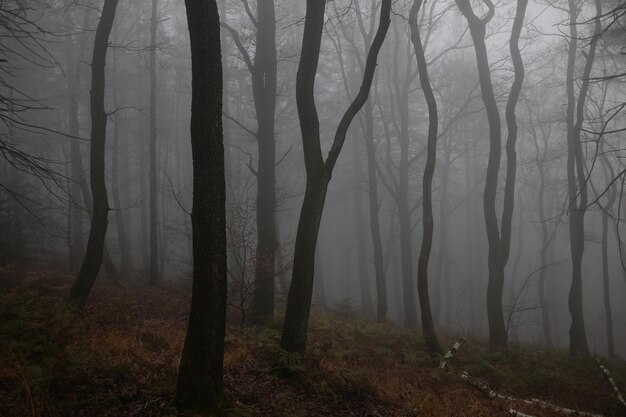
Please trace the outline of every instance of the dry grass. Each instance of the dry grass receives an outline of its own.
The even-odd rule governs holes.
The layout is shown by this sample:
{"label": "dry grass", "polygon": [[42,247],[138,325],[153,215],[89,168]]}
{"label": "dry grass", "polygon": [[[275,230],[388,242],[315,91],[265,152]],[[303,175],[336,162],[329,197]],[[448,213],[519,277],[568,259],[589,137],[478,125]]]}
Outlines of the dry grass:
{"label": "dry grass", "polygon": [[[481,342],[469,341],[450,364],[452,372],[444,373],[437,369],[437,363],[426,354],[424,344],[416,333],[395,327],[339,318],[330,314],[316,314],[312,320],[307,357],[304,364],[297,363],[278,350],[280,318],[263,328],[247,329],[241,334],[234,323],[227,336],[224,362],[226,391],[236,406],[229,415],[241,416],[504,416],[510,407],[534,416],[550,416],[559,414],[511,401],[490,400],[454,375],[463,369],[480,378],[500,393],[518,398],[539,398],[568,407],[610,415],[620,415],[611,392],[594,363],[570,360],[563,352],[549,352],[530,346],[512,346],[507,353],[489,354]],[[62,274],[13,268],[0,271],[0,416],[184,416],[170,405],[186,326],[188,292],[180,288],[113,288],[103,284],[97,285],[86,310],[78,315],[66,309],[63,303],[71,278]],[[608,364],[619,386],[626,388],[626,365],[616,360]],[[285,367],[290,368],[291,378],[280,377]]]}

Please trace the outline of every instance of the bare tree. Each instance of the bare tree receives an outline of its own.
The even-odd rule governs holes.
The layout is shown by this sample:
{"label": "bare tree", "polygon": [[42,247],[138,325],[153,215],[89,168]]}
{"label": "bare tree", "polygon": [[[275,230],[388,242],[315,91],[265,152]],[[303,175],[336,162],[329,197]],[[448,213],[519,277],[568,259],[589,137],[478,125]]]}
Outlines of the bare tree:
{"label": "bare tree", "polygon": [[328,185],[336,162],[345,141],[348,129],[352,121],[367,100],[374,75],[378,54],[383,43],[390,23],[391,0],[382,0],[379,26],[369,51],[362,84],[359,92],[344,114],[337,129],[328,157],[324,160],[321,149],[319,122],[315,102],[314,87],[319,58],[324,21],[325,2],[314,0],[307,0],[306,15],[300,61],[297,74],[296,97],[301,128],[307,177],[306,188],[297,231],[294,256],[293,274],[288,296],[282,335],[280,345],[283,350],[304,355],[313,286],[315,251],[318,233]]}
{"label": "bare tree", "polygon": [[96,31],[91,66],[91,99],[90,103],[91,119],[90,179],[92,196],[92,210],[91,227],[83,263],[70,291],[69,298],[69,303],[78,308],[83,308],[100,269],[102,263],[108,220],[109,205],[105,180],[105,151],[107,116],[104,105],[105,91],[105,64],[110,35],[118,1],[114,0],[105,0],[100,19]]}
{"label": "bare tree", "polygon": [[424,50],[420,36],[418,22],[418,14],[422,5],[422,0],[414,0],[409,15],[409,21],[411,32],[411,39],[416,57],[420,81],[428,108],[429,121],[427,151],[427,158],[423,178],[423,204],[422,222],[423,228],[423,238],[418,261],[417,284],[420,305],[422,328],[424,337],[431,354],[441,354],[442,350],[437,338],[433,323],[428,286],[428,267],[432,245],[434,224],[433,219],[432,196],[432,183],[436,161],[436,152],[438,129],[438,117],[437,102],[430,83]]}
{"label": "bare tree", "polygon": [[483,203],[489,250],[488,260],[489,276],[487,294],[487,308],[489,327],[489,343],[491,349],[501,349],[507,346],[507,334],[502,305],[503,290],[505,277],[504,272],[510,253],[511,227],[514,205],[516,166],[516,154],[515,147],[517,136],[517,127],[515,109],[524,78],[524,68],[518,45],[528,0],[518,0],[516,13],[509,45],[513,62],[515,76],[507,104],[506,115],[508,132],[506,145],[507,163],[501,230],[498,223],[496,201],[501,158],[501,121],[492,83],[487,50],[485,42],[486,26],[495,15],[495,7],[491,0],[483,0],[489,11],[480,19],[473,11],[469,0],[456,0],[457,5],[468,22],[474,46],[482,95],[489,124],[490,145]]}
{"label": "bare tree", "polygon": [[570,221],[569,225],[572,268],[572,280],[569,295],[569,309],[572,320],[570,331],[570,355],[577,357],[589,357],[589,349],[586,336],[583,310],[582,271],[582,261],[585,237],[584,220],[588,199],[583,150],[581,143],[581,130],[584,120],[584,114],[589,83],[589,79],[594,61],[598,37],[601,30],[600,16],[602,15],[600,0],[595,1],[596,7],[595,30],[590,42],[583,70],[581,87],[576,98],[575,74],[578,49],[578,18],[579,10],[576,0],[568,0],[569,12],[569,41],[566,80],[567,102],[566,118],[567,134],[567,171]]}
{"label": "bare tree", "polygon": [[255,286],[252,307],[252,316],[255,321],[262,321],[273,315],[275,302],[275,267],[278,244],[276,218],[276,198],[275,115],[277,88],[276,24],[274,0],[258,0],[256,9],[257,15],[253,16],[246,1],[244,4],[246,11],[256,30],[256,48],[253,60],[245,48],[237,32],[227,24],[221,23],[230,33],[251,75],[254,104],[257,118],[257,129],[255,136],[258,143],[258,166],[254,173],[257,179],[257,243],[255,269]]}

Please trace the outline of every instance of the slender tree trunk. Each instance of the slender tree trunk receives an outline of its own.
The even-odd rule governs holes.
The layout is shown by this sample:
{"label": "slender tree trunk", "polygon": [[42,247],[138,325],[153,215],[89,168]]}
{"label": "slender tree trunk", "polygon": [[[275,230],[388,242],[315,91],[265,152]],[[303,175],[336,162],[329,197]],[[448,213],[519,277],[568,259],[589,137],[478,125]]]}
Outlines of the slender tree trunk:
{"label": "slender tree trunk", "polygon": [[158,16],[157,12],[158,0],[152,0],[151,15],[150,42],[150,87],[149,146],[149,230],[150,259],[149,282],[151,286],[158,285],[160,279],[158,257],[158,240],[159,242],[157,222],[158,217],[157,200],[157,120],[156,87],[157,82],[156,75],[156,38],[158,22]]}
{"label": "slender tree trunk", "polygon": [[[126,231],[125,218],[125,211],[122,206],[120,188],[123,183],[119,178],[120,175],[119,162],[121,150],[120,142],[120,138],[124,117],[122,113],[117,113],[114,117],[112,158],[111,161],[111,177],[112,187],[111,191],[114,207],[116,211],[116,227],[120,253],[120,266],[119,275],[126,281],[128,281],[129,273],[129,258],[130,254]],[[117,56],[114,52],[112,55],[112,73],[114,77],[117,73]],[[118,107],[118,89],[116,85],[112,91],[114,109]],[[113,29],[113,38],[117,29]]]}
{"label": "slender tree trunk", "polygon": [[276,216],[276,206],[275,113],[277,89],[276,24],[274,0],[258,0],[257,5],[257,16],[254,24],[257,30],[256,37],[256,50],[253,62],[235,30],[223,22],[223,25],[231,34],[251,75],[253,95],[258,129],[256,135],[258,143],[258,166],[255,173],[257,180],[256,218],[257,224],[257,243],[255,263],[255,283],[252,304],[252,321],[259,323],[273,316],[275,304],[276,255],[278,247]]}
{"label": "slender tree trunk", "polygon": [[575,91],[575,73],[578,31],[577,27],[578,8],[575,0],[569,0],[570,28],[570,35],[568,53],[568,62],[566,74],[567,106],[566,120],[567,128],[568,157],[567,162],[568,188],[570,221],[569,225],[570,235],[570,245],[572,261],[572,281],[569,294],[568,304],[572,321],[570,329],[570,356],[587,358],[590,354],[586,336],[583,308],[582,269],[582,259],[584,252],[584,241],[585,237],[584,220],[587,203],[587,193],[584,169],[584,157],[580,137],[580,132],[584,119],[584,113],[590,76],[596,51],[597,37],[601,29],[600,19],[601,11],[600,0],[596,0],[596,11],[598,16],[595,20],[595,32],[590,44],[582,76],[582,83],[577,99]]}
{"label": "slender tree trunk", "polygon": [[466,244],[468,268],[468,301],[470,329],[474,334],[479,333],[479,321],[476,310],[476,297],[480,283],[477,279],[475,256],[476,252],[476,244],[474,236],[475,231],[474,216],[474,212],[473,183],[476,152],[475,148],[469,149],[469,144],[467,141],[467,135],[463,133],[463,138],[468,147],[468,158],[466,159],[465,174],[465,187],[466,191],[469,195],[465,221],[466,225]]}
{"label": "slender tree trunk", "polygon": [[531,133],[535,143],[536,155],[536,162],[539,178],[537,198],[538,206],[538,213],[541,231],[541,247],[539,252],[540,256],[540,267],[538,281],[538,298],[540,303],[542,320],[542,326],[544,342],[549,349],[554,349],[554,344],[552,337],[552,326],[545,293],[546,283],[546,271],[548,267],[548,253],[552,240],[548,230],[548,226],[545,211],[546,179],[546,166],[549,146],[548,146],[547,137],[543,136],[543,152],[540,152],[540,148],[532,116],[530,119]]}
{"label": "slender tree trunk", "polygon": [[129,247],[126,232],[124,211],[122,207],[121,198],[119,189],[122,183],[119,179],[119,156],[121,151],[120,140],[121,121],[122,116],[119,114],[115,116],[114,124],[112,158],[112,194],[114,206],[116,210],[116,220],[117,234],[120,251],[120,268],[119,273],[123,280],[128,280],[130,264],[129,263]]}
{"label": "slender tree trunk", "polygon": [[489,247],[488,263],[489,275],[487,294],[487,310],[489,325],[489,343],[491,349],[497,349],[507,346],[507,337],[502,308],[502,295],[504,278],[500,240],[500,235],[496,210],[496,199],[501,153],[501,122],[492,84],[485,40],[486,25],[494,15],[495,8],[489,0],[489,13],[482,19],[477,17],[472,10],[469,0],[456,0],[457,5],[468,22],[474,45],[482,95],[489,124],[490,149],[488,161],[483,202],[486,228]]}
{"label": "slender tree trunk", "polygon": [[608,215],[604,210],[602,213],[602,266],[603,288],[603,293],[605,312],[608,356],[612,359],[615,358],[615,346],[613,330],[612,310],[610,292],[610,283],[608,257]]}
{"label": "slender tree trunk", "polygon": [[193,277],[192,296],[187,333],[181,358],[177,384],[176,401],[179,406],[186,409],[195,409],[221,415],[225,405],[223,389],[223,364],[227,290],[226,195],[222,120],[222,73],[220,31],[218,7],[215,0],[185,0],[191,46],[192,73],[191,137],[193,164],[193,198],[192,221],[193,245]]}
{"label": "slender tree trunk", "polygon": [[275,267],[278,242],[276,231],[276,209],[275,112],[277,88],[276,28],[274,0],[259,0],[257,4],[257,47],[254,66],[251,70],[253,81],[253,91],[258,124],[257,138],[258,142],[257,199],[257,242],[255,272],[255,289],[253,297],[253,315],[257,321],[273,316],[275,303]]}
{"label": "slender tree trunk", "polygon": [[373,302],[370,287],[369,262],[365,242],[364,228],[365,224],[361,192],[361,168],[358,141],[354,139],[353,144],[353,158],[354,180],[354,215],[356,233],[357,255],[360,294],[361,296],[361,314],[368,319],[373,317]]}
{"label": "slender tree trunk", "polygon": [[[607,341],[607,349],[608,357],[612,359],[615,358],[615,342],[613,324],[613,318],[611,302],[610,276],[608,256],[609,247],[608,242],[608,225],[610,214],[615,212],[614,207],[618,196],[616,185],[612,184],[607,193],[607,199],[606,206],[601,210],[602,222],[602,265],[603,287],[603,298],[605,310],[605,317]],[[615,178],[615,173],[613,168],[604,149],[604,142],[602,136],[599,139],[598,151],[603,167],[606,182],[609,183]],[[599,109],[602,113],[607,93],[605,89],[602,106]],[[600,125],[605,126],[604,117],[600,115]]]}
{"label": "slender tree trunk", "polygon": [[[440,316],[442,301],[441,290],[442,280],[448,280],[445,269],[447,265],[447,246],[449,218],[448,213],[448,191],[451,151],[446,139],[444,141],[444,159],[442,177],[441,194],[441,198],[439,210],[439,219],[440,227],[439,232],[438,251],[434,287],[434,309],[433,313],[435,321],[440,321]],[[447,294],[446,301],[446,306],[452,302],[450,298],[451,294]]]}
{"label": "slender tree trunk", "polygon": [[377,300],[377,320],[380,324],[386,320],[388,308],[387,303],[387,287],[384,269],[384,263],[381,234],[380,229],[378,186],[376,170],[376,153],[374,141],[374,134],[373,111],[372,105],[369,100],[364,107],[365,129],[365,140],[367,152],[368,186],[369,207],[370,219],[370,228],[372,239],[375,273],[376,290]]}
{"label": "slender tree trunk", "polygon": [[105,63],[108,46],[108,41],[115,16],[118,0],[105,0],[100,20],[96,32],[91,67],[92,76],[91,85],[91,123],[90,179],[92,194],[92,211],[91,228],[84,260],[79,272],[70,291],[69,298],[69,303],[78,308],[83,308],[99,271],[102,262],[108,219],[109,206],[105,180],[105,149],[107,116],[104,108],[105,88]]}
{"label": "slender tree trunk", "polygon": [[81,183],[83,180],[80,143],[78,139],[79,135],[78,102],[79,101],[78,92],[80,88],[80,56],[71,59],[73,51],[70,50],[74,44],[73,42],[67,42],[68,50],[67,84],[68,102],[68,133],[72,138],[70,144],[70,176],[71,180],[70,191],[70,202],[69,211],[71,231],[69,238],[70,242],[69,247],[70,251],[69,256],[70,272],[74,273],[79,269],[84,246],[83,229],[83,215],[81,195]]}
{"label": "slender tree trunk", "polygon": [[352,121],[367,100],[373,79],[378,55],[384,41],[390,22],[391,0],[383,0],[379,27],[369,52],[361,86],[359,92],[344,114],[336,131],[332,146],[325,162],[322,156],[318,118],[314,94],[314,85],[319,58],[325,15],[325,2],[314,0],[307,0],[306,16],[300,61],[297,75],[296,98],[302,134],[303,146],[307,176],[307,183],[296,236],[292,281],[290,286],[280,347],[287,351],[304,356],[313,285],[315,249],[328,185],[335,165],[345,141],[347,132]]}
{"label": "slender tree trunk", "polygon": [[524,78],[524,68],[518,45],[526,10],[527,0],[518,0],[516,13],[509,45],[514,66],[515,77],[506,106],[506,119],[508,131],[506,147],[507,161],[501,231],[498,224],[496,202],[501,156],[501,121],[492,83],[485,39],[486,25],[495,15],[495,7],[490,0],[485,1],[489,11],[483,18],[479,18],[474,14],[469,0],[456,0],[458,6],[468,22],[475,50],[482,96],[489,124],[490,146],[483,204],[489,248],[488,264],[489,268],[489,276],[487,294],[487,308],[489,327],[489,343],[492,350],[505,348],[507,344],[507,333],[503,315],[502,300],[505,275],[504,271],[509,258],[515,190],[517,125],[515,111]]}
{"label": "slender tree trunk", "polygon": [[437,338],[433,322],[430,304],[428,278],[428,267],[432,245],[434,224],[433,220],[432,197],[432,183],[436,161],[436,150],[438,130],[438,112],[436,100],[430,83],[425,55],[420,36],[417,18],[423,0],[414,0],[409,17],[409,21],[411,32],[411,38],[416,56],[421,86],[427,103],[429,118],[427,153],[427,158],[423,178],[423,211],[422,215],[423,237],[418,262],[417,285],[420,304],[422,330],[426,343],[431,354],[441,354],[442,350]]}

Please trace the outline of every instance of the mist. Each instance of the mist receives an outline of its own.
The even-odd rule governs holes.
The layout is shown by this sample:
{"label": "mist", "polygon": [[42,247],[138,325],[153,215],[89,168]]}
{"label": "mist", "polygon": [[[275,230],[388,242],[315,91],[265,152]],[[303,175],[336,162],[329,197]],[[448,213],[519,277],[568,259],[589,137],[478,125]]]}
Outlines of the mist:
{"label": "mist", "polygon": [[[222,395],[260,415],[414,415],[376,388],[372,396],[399,406],[354,405],[340,393],[332,399],[356,414],[333,408],[287,413],[250,399],[222,379],[232,371],[223,355],[251,344],[269,327],[272,356],[304,364],[314,385],[330,370],[317,362],[324,331],[342,333],[345,325],[376,333],[362,345],[396,335],[437,366],[451,344],[462,337],[475,352],[502,353],[505,361],[536,348],[545,353],[545,363],[590,363],[588,386],[603,386],[586,401],[573,401],[576,396],[512,387],[485,370],[476,369],[477,376],[506,396],[537,398],[574,409],[619,416],[625,409],[612,397],[626,379],[626,270],[623,135],[625,123],[623,1],[380,1],[194,0],[86,1],[12,0],[0,3],[0,293],[6,299],[32,290],[33,312],[55,287],[57,302],[48,313],[53,317],[66,310],[95,318],[103,305],[145,302],[138,324],[163,319],[151,332],[171,331],[172,371],[171,395],[180,410],[199,408],[219,416]],[[419,402],[423,415],[492,415],[491,404],[475,411],[427,407]],[[561,415],[557,410],[529,404],[510,407],[521,415]],[[618,374],[610,387],[590,358],[598,358]],[[19,415],[20,393],[0,414]],[[159,408],[135,415],[169,415],[167,398]],[[98,412],[68,408],[59,415],[105,415]],[[459,359],[469,369],[481,360],[468,353]],[[4,364],[25,363],[29,354],[21,352]],[[8,300],[0,303],[7,318],[16,317]],[[233,384],[254,390],[254,378]],[[482,396],[471,382],[465,389]],[[437,404],[459,404],[446,397]],[[204,388],[193,385],[206,376]],[[215,353],[201,358],[202,348]],[[7,329],[7,341],[18,341]]]}

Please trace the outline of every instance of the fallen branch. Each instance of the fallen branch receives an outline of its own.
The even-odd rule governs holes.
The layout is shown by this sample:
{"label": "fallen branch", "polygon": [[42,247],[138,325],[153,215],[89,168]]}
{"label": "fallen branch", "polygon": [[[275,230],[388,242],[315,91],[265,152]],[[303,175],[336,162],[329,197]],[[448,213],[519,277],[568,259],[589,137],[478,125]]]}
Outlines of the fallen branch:
{"label": "fallen branch", "polygon": [[605,417],[601,415],[589,412],[580,411],[559,406],[539,399],[531,398],[532,399],[516,400],[518,401],[522,401],[527,404],[537,405],[543,408],[548,409],[552,411],[559,412],[563,414],[574,416],[589,417]]}
{"label": "fallen branch", "polygon": [[487,397],[491,399],[499,397],[499,395],[494,391],[490,389],[488,385],[477,379],[471,376],[466,372],[462,372],[460,375],[461,379],[467,382],[471,385],[483,392]]}
{"label": "fallen branch", "polygon": [[509,415],[511,415],[517,417],[534,417],[534,416],[527,414],[523,413],[513,409],[509,409]]}
{"label": "fallen branch", "polygon": [[609,371],[606,367],[602,365],[598,359],[596,359],[598,366],[602,372],[605,378],[610,385],[616,397],[618,402],[626,412],[626,402],[619,389],[611,376]]}
{"label": "fallen branch", "polygon": [[451,348],[444,356],[440,363],[439,368],[443,370],[445,370],[447,365],[447,361],[453,358],[455,355],[459,350],[464,343],[465,342],[465,338],[461,337]]}
{"label": "fallen branch", "polygon": [[[506,401],[515,401],[524,403],[528,405],[533,405],[542,407],[542,408],[572,416],[589,417],[605,417],[603,415],[587,412],[583,412],[563,407],[537,399],[519,399],[509,396],[501,395],[494,391],[487,385],[478,379],[471,376],[466,372],[462,372],[459,377],[481,391],[490,399],[495,399],[495,398]],[[510,412],[520,413],[510,408],[509,413],[512,415],[520,417],[524,417],[524,413],[516,414]]]}

